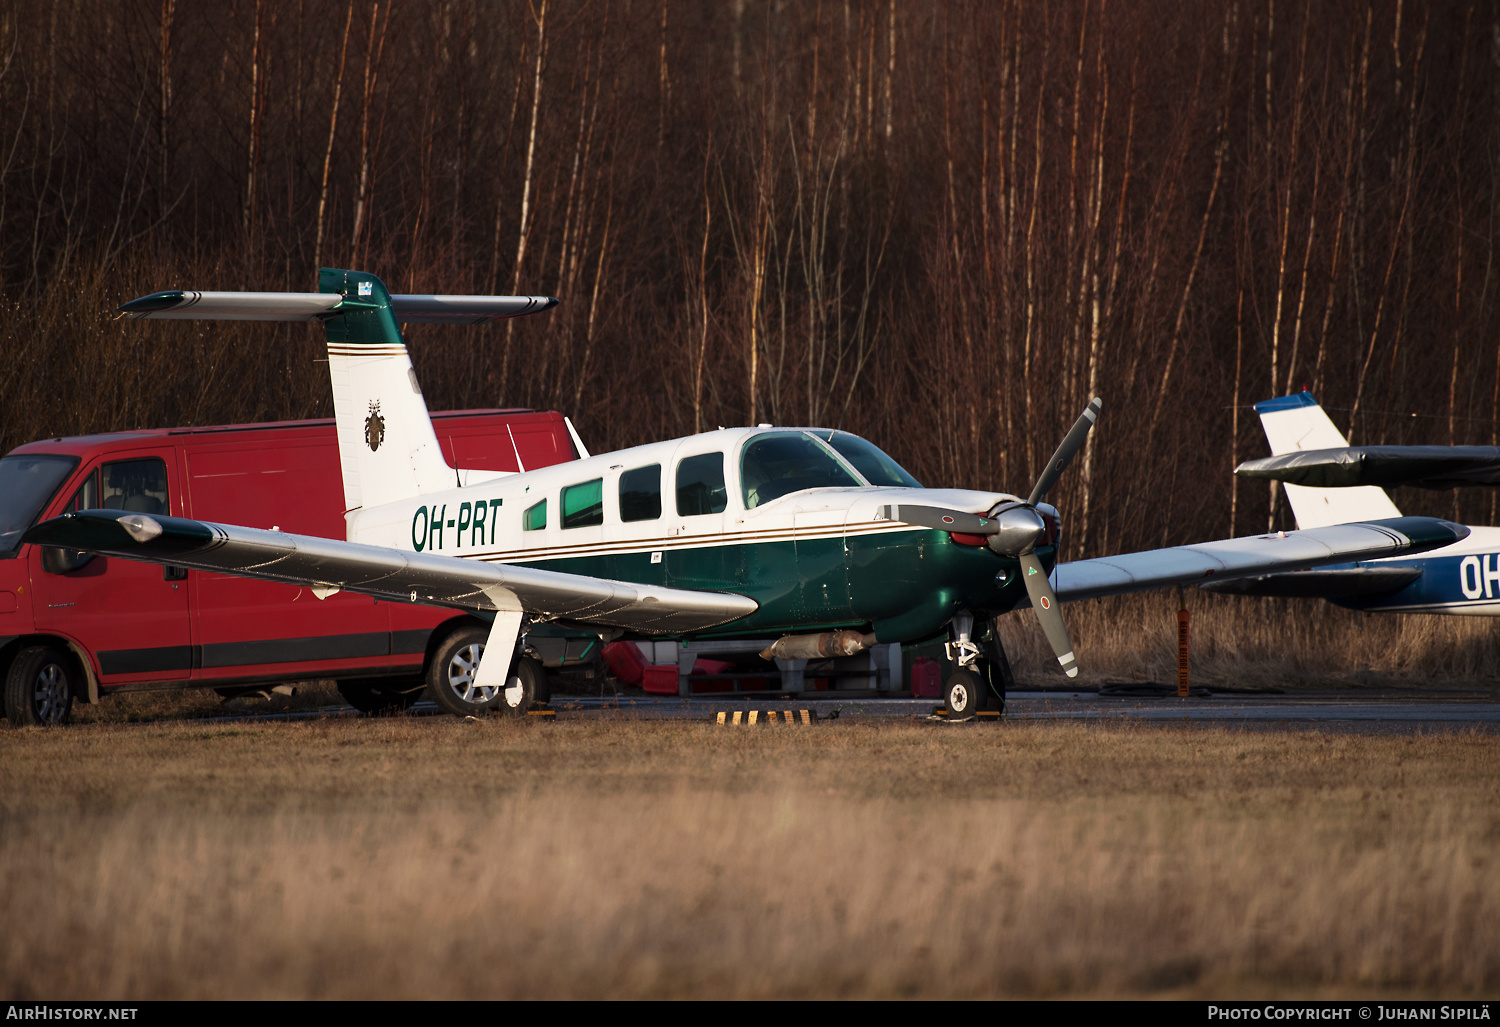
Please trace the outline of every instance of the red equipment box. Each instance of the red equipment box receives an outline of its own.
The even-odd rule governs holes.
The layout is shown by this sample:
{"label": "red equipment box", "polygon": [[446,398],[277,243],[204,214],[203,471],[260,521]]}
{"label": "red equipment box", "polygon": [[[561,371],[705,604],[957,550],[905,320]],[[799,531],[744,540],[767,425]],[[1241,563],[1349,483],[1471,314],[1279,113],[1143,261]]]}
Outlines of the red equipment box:
{"label": "red equipment box", "polygon": [[[603,649],[603,655],[611,674],[624,684],[631,686],[641,686],[646,671],[651,669],[637,645],[632,642],[622,641],[612,643]],[[676,693],[675,676],[675,665],[673,665],[674,682],[671,693]]]}
{"label": "red equipment box", "polygon": [[913,698],[928,698],[937,699],[942,697],[942,673],[940,664],[931,658],[921,657],[914,661],[911,673],[911,693]]}

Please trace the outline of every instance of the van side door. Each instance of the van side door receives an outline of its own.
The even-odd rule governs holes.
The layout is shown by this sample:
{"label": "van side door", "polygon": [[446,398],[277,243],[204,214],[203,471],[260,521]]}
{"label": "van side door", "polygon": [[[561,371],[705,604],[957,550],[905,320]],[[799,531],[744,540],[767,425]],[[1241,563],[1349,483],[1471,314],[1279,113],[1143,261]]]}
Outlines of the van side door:
{"label": "van side door", "polygon": [[[190,579],[179,569],[100,555],[67,557],[69,551],[32,546],[28,558],[33,586],[36,630],[73,639],[93,656],[103,688],[189,679],[196,660],[190,632]],[[149,514],[182,515],[182,502],[174,451],[167,449],[116,454],[99,462],[86,462],[84,471],[59,494],[66,497],[47,514],[54,517],[71,510],[102,508]]]}
{"label": "van side door", "polygon": [[[195,640],[201,649],[201,683],[272,678],[293,679],[361,670],[381,671],[391,664],[390,606],[356,593],[338,592],[321,599],[305,586],[195,570]],[[344,538],[343,497],[336,442],[331,434],[324,438],[268,442],[255,437],[199,443],[184,449],[191,514],[197,519],[332,538]]]}

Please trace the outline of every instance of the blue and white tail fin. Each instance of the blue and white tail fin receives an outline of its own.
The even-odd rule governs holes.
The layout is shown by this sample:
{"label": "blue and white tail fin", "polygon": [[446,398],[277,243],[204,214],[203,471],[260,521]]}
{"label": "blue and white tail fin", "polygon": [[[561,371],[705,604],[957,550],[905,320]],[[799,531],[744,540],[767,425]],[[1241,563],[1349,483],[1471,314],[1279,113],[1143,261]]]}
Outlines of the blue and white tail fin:
{"label": "blue and white tail fin", "polygon": [[325,328],[347,511],[378,506],[452,488],[463,483],[443,457],[398,323],[475,324],[548,310],[559,302],[552,297],[389,295],[381,280],[364,272],[320,268],[319,293],[159,292],[125,303],[119,309],[133,318],[292,321],[321,321]]}
{"label": "blue and white tail fin", "polygon": [[[1287,453],[1348,447],[1348,441],[1309,392],[1303,392],[1255,404],[1273,456]],[[1340,488],[1318,488],[1282,483],[1299,530],[1353,522],[1400,517],[1401,513],[1383,489],[1371,486]]]}

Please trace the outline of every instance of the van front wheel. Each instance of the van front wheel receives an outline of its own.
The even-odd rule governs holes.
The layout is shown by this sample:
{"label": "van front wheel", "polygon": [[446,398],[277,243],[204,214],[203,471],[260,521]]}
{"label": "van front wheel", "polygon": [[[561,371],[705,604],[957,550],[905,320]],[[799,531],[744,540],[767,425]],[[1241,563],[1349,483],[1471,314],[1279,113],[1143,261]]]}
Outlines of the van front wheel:
{"label": "van front wheel", "polygon": [[7,718],[15,726],[51,726],[66,723],[70,715],[77,669],[72,660],[64,653],[50,646],[37,646],[22,650],[11,665],[4,687],[4,705]]}

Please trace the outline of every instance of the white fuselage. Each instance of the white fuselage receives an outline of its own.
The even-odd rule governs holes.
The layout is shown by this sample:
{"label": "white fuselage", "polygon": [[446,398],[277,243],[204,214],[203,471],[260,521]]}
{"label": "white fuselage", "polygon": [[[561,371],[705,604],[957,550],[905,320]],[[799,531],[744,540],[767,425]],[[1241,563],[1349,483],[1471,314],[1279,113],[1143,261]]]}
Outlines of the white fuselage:
{"label": "white fuselage", "polygon": [[[732,428],[642,446],[488,480],[348,514],[348,538],[353,541],[412,551],[520,563],[645,551],[655,552],[767,541],[924,530],[892,519],[883,509],[900,503],[932,505],[979,514],[1015,497],[1006,493],[943,489],[914,489],[871,486],[803,489],[747,509],[739,458],[744,444],[762,433],[795,429]],[[685,459],[712,453],[724,453],[725,494],[722,512],[681,514],[677,507],[676,471]],[[661,511],[657,517],[629,521],[622,519],[619,487],[622,474],[651,467],[660,468]],[[565,491],[597,480],[603,508],[597,522],[564,527]],[[545,503],[545,517],[534,513],[528,529],[527,514]]]}

